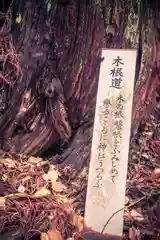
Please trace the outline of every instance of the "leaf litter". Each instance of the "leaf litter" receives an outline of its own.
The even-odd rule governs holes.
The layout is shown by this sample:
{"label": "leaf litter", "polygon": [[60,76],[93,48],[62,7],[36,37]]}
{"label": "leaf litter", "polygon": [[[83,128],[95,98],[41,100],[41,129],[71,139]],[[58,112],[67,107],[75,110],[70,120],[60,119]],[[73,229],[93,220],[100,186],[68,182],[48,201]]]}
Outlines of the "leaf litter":
{"label": "leaf litter", "polygon": [[[6,153],[3,153],[0,159],[1,181],[2,188],[0,194],[0,232],[11,230],[21,229],[21,233],[27,240],[40,232],[42,240],[63,239],[83,239],[80,233],[83,229],[84,215],[85,196],[87,185],[88,168],[84,168],[80,175],[77,176],[76,180],[71,181],[73,172],[72,167],[67,167],[62,170],[42,159],[33,157],[28,158],[20,155],[9,158]],[[159,150],[159,143],[153,138],[153,134],[145,134],[146,128],[142,131],[137,133],[137,135],[131,138],[129,162],[125,201],[124,218],[124,232],[123,239],[148,239],[158,235],[160,230],[160,203],[159,199],[160,189]],[[149,124],[155,130],[155,124],[152,117]]]}
{"label": "leaf litter", "polygon": [[[20,156],[13,157],[12,159],[5,158],[5,152],[4,157],[0,160],[1,178],[1,183],[5,189],[1,188],[0,191],[0,232],[21,229],[21,234],[25,239],[29,239],[40,232],[42,240],[47,240],[58,239],[56,240],[67,239],[73,236],[73,234],[81,231],[83,227],[83,218],[76,209],[74,205],[75,198],[78,194],[80,183],[76,182],[77,186],[73,183],[71,189],[75,190],[71,193],[70,186],[65,186],[60,179],[61,174],[59,172],[54,166],[49,164],[47,161],[43,164],[39,165],[42,159],[36,158],[28,158]],[[12,193],[6,191],[10,188],[13,189]],[[5,174],[5,181],[2,179]],[[45,168],[47,164],[47,172]]]}

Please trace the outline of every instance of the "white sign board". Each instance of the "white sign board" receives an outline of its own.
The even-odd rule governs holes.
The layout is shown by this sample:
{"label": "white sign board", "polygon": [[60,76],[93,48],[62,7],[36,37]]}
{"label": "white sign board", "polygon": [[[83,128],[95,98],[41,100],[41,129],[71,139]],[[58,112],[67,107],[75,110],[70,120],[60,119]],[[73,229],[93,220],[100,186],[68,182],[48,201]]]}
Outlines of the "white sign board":
{"label": "white sign board", "polygon": [[131,121],[132,103],[134,83],[136,59],[136,50],[110,50],[102,50],[102,56],[104,59],[101,65],[98,90],[93,136],[91,154],[91,158],[87,194],[85,214],[85,225],[89,228],[97,232],[110,235],[122,236],[123,226],[123,211],[118,211],[124,207],[126,179],[127,174],[128,156],[130,136]]}

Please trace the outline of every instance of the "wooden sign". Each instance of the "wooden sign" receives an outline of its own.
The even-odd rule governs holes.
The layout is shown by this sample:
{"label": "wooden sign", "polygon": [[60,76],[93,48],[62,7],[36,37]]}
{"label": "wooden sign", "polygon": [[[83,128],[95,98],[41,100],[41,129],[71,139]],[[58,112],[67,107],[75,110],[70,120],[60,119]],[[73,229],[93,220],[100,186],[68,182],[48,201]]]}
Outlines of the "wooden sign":
{"label": "wooden sign", "polygon": [[102,50],[102,56],[104,59],[101,65],[98,90],[93,137],[92,144],[87,195],[85,214],[85,225],[88,229],[107,236],[118,236],[115,239],[121,238],[123,229],[123,210],[125,198],[125,191],[127,171],[130,135],[131,121],[132,103],[134,83],[136,59],[137,50]]}

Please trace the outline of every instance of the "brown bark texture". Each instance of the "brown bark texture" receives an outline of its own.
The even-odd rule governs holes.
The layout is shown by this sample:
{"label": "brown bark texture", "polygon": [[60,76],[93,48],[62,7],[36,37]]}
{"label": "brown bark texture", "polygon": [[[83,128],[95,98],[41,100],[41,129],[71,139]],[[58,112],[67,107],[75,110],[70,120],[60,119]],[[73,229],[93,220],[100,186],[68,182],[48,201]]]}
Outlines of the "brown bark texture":
{"label": "brown bark texture", "polygon": [[[45,1],[40,1],[35,4],[33,1],[26,1],[18,6],[18,1],[15,5],[17,13],[22,16],[22,21],[18,24],[12,18],[12,34],[6,36],[6,40],[1,38],[2,43],[13,39],[12,43],[15,48],[15,60],[20,70],[15,78],[8,83],[4,82],[1,88],[4,93],[3,99],[4,105],[7,104],[1,112],[0,126],[1,130],[1,146],[6,152],[30,155],[40,154],[49,147],[55,144],[60,144],[60,150],[61,154],[53,159],[55,163],[59,163],[67,165],[72,164],[76,169],[80,169],[89,159],[90,146],[92,137],[92,129],[98,78],[100,63],[100,51],[103,45],[104,27],[100,12],[99,6],[92,1],[72,1],[68,4],[60,3],[51,6],[50,13],[47,12],[47,7]],[[8,70],[6,66],[3,75],[6,76],[5,70],[9,72],[10,64],[9,59],[7,59]],[[7,51],[7,46],[4,46],[5,50]],[[4,98],[8,99],[7,103]],[[3,89],[7,87],[7,91]]]}
{"label": "brown bark texture", "polygon": [[[84,167],[89,165],[92,136],[98,81],[101,58],[101,48],[137,48],[137,60],[135,86],[132,119],[132,131],[129,160],[128,178],[126,194],[133,200],[146,197],[144,204],[139,205],[146,219],[147,223],[152,222],[152,227],[145,225],[149,229],[159,231],[159,225],[160,214],[155,213],[159,206],[157,199],[157,193],[160,186],[156,176],[153,172],[159,165],[160,125],[159,127],[160,94],[159,67],[160,57],[159,6],[156,0],[151,4],[148,0],[138,1],[127,0],[123,1],[99,0],[70,0],[66,1],[24,0],[15,0],[10,7],[4,24],[0,31],[0,148],[11,155],[41,156],[48,158],[50,162],[58,166],[64,182],[70,182],[75,180]],[[80,194],[83,200],[78,202],[78,207],[83,213],[86,188],[86,184]],[[150,218],[147,214],[148,210],[145,204],[149,197],[151,207]],[[149,10],[144,12],[144,8]]]}

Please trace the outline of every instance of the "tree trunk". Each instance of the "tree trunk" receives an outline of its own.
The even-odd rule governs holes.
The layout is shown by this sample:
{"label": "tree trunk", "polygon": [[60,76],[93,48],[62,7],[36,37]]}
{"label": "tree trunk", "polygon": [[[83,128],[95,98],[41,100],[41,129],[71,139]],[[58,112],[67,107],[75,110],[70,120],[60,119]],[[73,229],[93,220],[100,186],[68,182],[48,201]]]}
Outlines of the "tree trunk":
{"label": "tree trunk", "polygon": [[[137,133],[142,127],[141,121],[146,121],[150,118],[154,119],[154,127],[159,119],[160,83],[159,79],[160,45],[160,38],[158,25],[159,17],[159,12],[155,11],[156,7],[146,1],[138,1],[127,0],[123,1],[111,0],[35,0],[16,0],[11,7],[0,35],[0,126],[0,147],[12,154],[34,155],[51,157],[49,161],[57,165],[63,178],[70,181],[76,181],[78,174],[84,167],[89,165],[98,80],[101,61],[101,51],[103,47],[112,48],[122,48],[137,49],[137,58],[135,87],[132,118],[132,131],[128,172],[130,177],[128,181],[126,192],[131,197],[131,191],[135,190],[133,199],[139,198],[139,194],[149,196],[150,193],[143,189],[143,194],[138,188],[141,184],[132,180],[141,173],[146,177],[145,173],[151,172],[147,164],[151,164],[153,168],[159,166],[159,162],[145,160],[147,168],[143,169],[143,164],[139,164],[145,147],[142,142],[138,142],[138,149],[132,144],[133,140],[139,141]],[[77,202],[78,208],[83,212],[87,178],[81,189],[83,193],[79,193]],[[146,147],[152,156],[155,151],[155,141],[156,135],[152,138],[145,137],[150,145]],[[136,151],[136,165],[131,155],[132,150]],[[152,179],[145,179],[148,185]],[[155,193],[159,185],[154,185]],[[158,228],[157,224],[151,223]],[[152,220],[157,219],[156,215]],[[148,11],[144,11],[148,6]],[[144,214],[148,213],[145,209]]]}
{"label": "tree trunk", "polygon": [[97,88],[99,69],[101,60],[100,56],[104,38],[104,26],[100,11],[100,5],[93,2],[95,1],[71,1],[65,4],[60,2],[47,5],[45,1],[40,0],[35,3],[32,1],[21,1],[21,5],[17,0],[12,10],[14,16],[20,16],[22,19],[20,23],[15,23],[15,17],[12,21],[11,34],[1,41],[10,41],[13,37],[13,43],[16,48],[18,67],[20,66],[22,73],[14,82],[9,82],[8,91],[5,96],[10,99],[5,111],[1,115],[0,125],[1,133],[1,147],[12,153],[19,153],[29,155],[40,154],[49,147],[60,141],[62,154],[58,158],[54,157],[54,162],[71,165],[78,169],[88,162],[90,151],[96,94]]}
{"label": "tree trunk", "polygon": [[[146,110],[148,103],[153,96],[153,92],[158,84],[156,68],[151,64],[152,71],[150,71],[149,61],[148,57],[157,63],[159,60],[155,53],[159,43],[153,44],[156,38],[150,36],[152,27],[148,25],[147,39],[145,36],[146,27],[143,22],[141,10],[142,6],[138,4],[137,9],[132,6],[129,0],[127,2],[112,2],[86,0],[80,1],[53,1],[38,0],[35,2],[29,0],[25,1],[19,1],[17,0],[12,7],[12,17],[10,29],[11,33],[4,38],[0,39],[3,50],[7,53],[8,45],[11,51],[14,51],[14,60],[10,61],[11,56],[6,59],[5,68],[3,70],[3,76],[7,76],[7,78],[1,78],[2,81],[7,80],[2,84],[1,91],[2,101],[0,125],[0,140],[2,148],[12,153],[19,153],[29,155],[40,155],[49,148],[53,148],[51,161],[63,167],[70,164],[75,169],[80,169],[89,162],[90,149],[91,143],[99,71],[101,59],[101,51],[102,47],[122,48],[138,48],[136,76],[137,82],[135,92],[133,114],[132,133],[136,132],[142,118],[149,115],[149,110]],[[8,20],[8,25],[4,25],[3,32],[7,32],[10,23]],[[17,75],[11,74],[15,72],[16,67]],[[58,150],[55,144],[59,144]]]}

